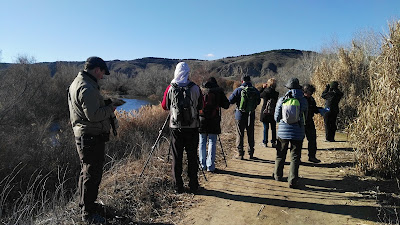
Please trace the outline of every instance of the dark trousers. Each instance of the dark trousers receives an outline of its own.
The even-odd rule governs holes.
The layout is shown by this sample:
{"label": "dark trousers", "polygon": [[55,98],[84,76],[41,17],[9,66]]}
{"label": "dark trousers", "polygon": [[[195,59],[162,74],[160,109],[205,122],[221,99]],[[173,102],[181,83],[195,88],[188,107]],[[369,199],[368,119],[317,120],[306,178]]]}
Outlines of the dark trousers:
{"label": "dark trousers", "polygon": [[286,158],[287,152],[289,148],[289,144],[291,145],[290,154],[291,152],[291,157],[290,170],[289,174],[288,179],[289,184],[296,184],[298,180],[298,174],[301,156],[301,152],[302,146],[303,141],[295,140],[291,140],[278,138],[277,143],[277,154],[275,162],[275,165],[274,176],[282,178],[283,176],[283,170]]}
{"label": "dark trousers", "polygon": [[306,123],[305,130],[306,137],[308,141],[308,154],[309,158],[314,158],[316,157],[317,145],[316,139],[317,139],[316,131],[314,122],[312,121],[313,122]]}
{"label": "dark trousers", "polygon": [[248,122],[248,117],[245,118],[247,119],[237,120],[236,119],[237,130],[236,143],[239,155],[244,155],[244,133],[245,129],[247,133],[248,145],[248,151],[249,155],[253,155],[254,153],[254,119],[250,119],[250,122]]}
{"label": "dark trousers", "polygon": [[336,122],[338,114],[337,112],[329,111],[330,112],[326,112],[324,116],[324,122],[325,128],[326,140],[330,141],[334,141],[335,135],[337,128]]}
{"label": "dark trousers", "polygon": [[95,202],[97,198],[99,186],[102,178],[103,168],[105,157],[105,142],[100,138],[96,136],[84,136],[82,137],[75,137],[76,144],[81,166],[81,170],[78,183],[79,195],[79,205],[82,211],[82,214],[86,215],[95,212]]}
{"label": "dark trousers", "polygon": [[187,155],[188,165],[189,188],[195,189],[199,186],[198,182],[197,171],[198,171],[197,150],[199,139],[199,133],[197,128],[186,128],[182,129],[171,129],[171,134],[172,160],[172,177],[176,188],[183,190],[182,170],[183,152],[185,150]]}

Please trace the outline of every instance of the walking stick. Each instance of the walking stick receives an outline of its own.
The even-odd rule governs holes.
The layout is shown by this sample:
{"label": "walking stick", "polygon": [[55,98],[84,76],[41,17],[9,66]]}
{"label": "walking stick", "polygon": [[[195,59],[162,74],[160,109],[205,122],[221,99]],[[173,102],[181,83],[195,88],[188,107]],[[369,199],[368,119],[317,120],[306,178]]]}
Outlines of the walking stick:
{"label": "walking stick", "polygon": [[203,175],[205,180],[208,181],[204,172],[200,165],[198,160],[196,158],[196,161],[198,165],[199,170],[201,171]]}
{"label": "walking stick", "polygon": [[168,163],[170,159],[171,147],[172,143],[170,141],[170,143],[168,151],[167,161]]}
{"label": "walking stick", "polygon": [[225,155],[222,144],[221,140],[219,135],[217,135],[218,139],[220,143],[222,154],[227,168],[227,161],[226,160]]}
{"label": "walking stick", "polygon": [[145,164],[139,177],[141,177],[143,174],[145,169],[151,158],[153,152],[161,137],[162,133],[162,132],[168,121],[170,117],[170,116],[169,114],[165,121],[162,127],[159,131],[159,134],[150,152],[148,159],[147,159]]}

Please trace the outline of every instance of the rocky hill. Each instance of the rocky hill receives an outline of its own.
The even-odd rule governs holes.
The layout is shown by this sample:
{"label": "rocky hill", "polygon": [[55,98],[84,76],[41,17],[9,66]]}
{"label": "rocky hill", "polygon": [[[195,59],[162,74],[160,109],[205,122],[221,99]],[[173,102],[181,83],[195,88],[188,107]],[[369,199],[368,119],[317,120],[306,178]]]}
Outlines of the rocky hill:
{"label": "rocky hill", "polygon": [[[107,61],[107,64],[111,72],[125,74],[129,77],[134,77],[141,72],[152,67],[157,67],[163,69],[172,69],[180,61],[186,61],[194,68],[203,68],[208,73],[223,77],[242,76],[240,75],[247,74],[254,77],[263,76],[270,73],[277,73],[279,69],[293,66],[303,55],[312,53],[313,52],[290,49],[283,49],[281,50],[273,50],[247,55],[228,57],[216,60],[209,61],[194,59],[171,59],[150,57],[132,60],[119,60]],[[82,68],[84,62],[43,62],[42,64],[46,64],[49,66],[52,76],[56,73],[58,64],[66,64]],[[0,63],[0,69],[6,68],[11,64],[4,63]]]}

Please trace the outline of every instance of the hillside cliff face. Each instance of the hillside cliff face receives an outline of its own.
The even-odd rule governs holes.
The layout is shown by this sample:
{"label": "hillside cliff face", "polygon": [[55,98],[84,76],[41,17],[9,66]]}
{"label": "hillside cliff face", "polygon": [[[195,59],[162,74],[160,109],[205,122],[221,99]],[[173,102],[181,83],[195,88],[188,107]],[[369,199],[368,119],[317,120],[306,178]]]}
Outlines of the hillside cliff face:
{"label": "hillside cliff face", "polygon": [[[203,68],[205,72],[223,77],[233,77],[245,74],[252,76],[263,76],[272,73],[276,73],[280,68],[293,66],[299,58],[300,58],[305,54],[309,54],[312,52],[290,49],[284,49],[282,50],[275,50],[262,52],[249,55],[245,55],[234,57],[230,57],[209,61],[193,59],[171,59],[150,57],[146,58],[131,60],[119,60],[107,61],[110,72],[126,74],[129,77],[134,77],[141,72],[154,67],[171,70],[180,61],[187,61],[196,71],[196,68]],[[56,73],[58,64],[67,64],[83,68],[84,62],[50,62],[46,63],[42,63],[48,65],[53,76]],[[11,64],[0,63],[0,68],[6,68]]]}
{"label": "hillside cliff face", "polygon": [[277,73],[278,69],[280,68],[294,65],[299,58],[306,54],[311,53],[298,50],[275,50],[243,56],[233,57],[218,60],[214,63],[219,65],[212,68],[212,71],[216,71],[219,75],[223,77],[234,76],[239,76],[245,74],[252,76],[263,76],[270,73]]}

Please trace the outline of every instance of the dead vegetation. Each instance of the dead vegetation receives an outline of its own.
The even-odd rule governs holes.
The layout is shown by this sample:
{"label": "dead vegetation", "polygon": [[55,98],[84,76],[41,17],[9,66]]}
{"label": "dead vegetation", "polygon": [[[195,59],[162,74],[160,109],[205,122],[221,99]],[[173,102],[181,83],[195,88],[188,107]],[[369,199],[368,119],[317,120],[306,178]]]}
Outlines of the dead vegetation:
{"label": "dead vegetation", "polygon": [[370,65],[368,78],[369,85],[365,92],[364,98],[358,103],[359,112],[359,116],[350,127],[349,131],[354,143],[359,170],[365,173],[375,173],[381,176],[386,177],[399,178],[400,170],[400,156],[399,152],[400,134],[400,69],[400,22],[390,24],[389,33],[385,38],[382,47],[382,53],[373,60]]}
{"label": "dead vegetation", "polygon": [[[356,168],[361,174],[378,176],[382,178],[399,180],[400,168],[400,156],[399,152],[400,134],[400,111],[399,107],[400,101],[400,21],[389,24],[389,34],[381,36],[382,41],[377,41],[376,36],[372,38],[353,40],[351,47],[347,48],[343,47],[336,48],[328,54],[321,55],[312,77],[312,82],[316,85],[317,89],[315,96],[320,96],[326,84],[334,80],[339,81],[344,96],[339,106],[341,110],[338,117],[339,127],[347,132],[355,151]],[[382,207],[379,212],[382,222],[391,224],[399,222],[399,187],[387,188],[384,193],[377,191],[375,195]],[[320,116],[317,122],[321,128],[324,121]],[[317,105],[323,105],[322,99],[316,97]],[[388,196],[387,200],[382,200],[384,196]],[[376,46],[381,43],[380,49]]]}
{"label": "dead vegetation", "polygon": [[[79,171],[79,163],[76,155],[72,132],[67,118],[66,95],[64,91],[78,71],[77,67],[60,65],[54,77],[50,79],[49,71],[45,67],[33,64],[29,58],[21,58],[20,63],[0,72],[0,147],[1,151],[0,184],[0,220],[3,224],[28,223],[47,224],[70,224],[79,220],[79,210],[74,200],[77,175]],[[376,41],[366,45],[364,41],[354,40],[349,48],[341,47],[316,55],[309,55],[291,70],[287,68],[278,72],[279,86],[283,86],[287,80],[299,73],[303,84],[307,81],[307,74],[311,75],[311,82],[318,88],[315,94],[318,106],[325,104],[319,98],[326,84],[334,80],[339,81],[345,97],[340,104],[339,127],[347,131],[354,147],[358,171],[368,175],[376,175],[399,180],[400,168],[400,154],[399,150],[400,134],[400,22],[395,22],[389,25],[389,33],[383,37],[380,51],[372,47]],[[169,179],[170,167],[168,160],[169,136],[168,129],[164,130],[162,138],[142,179],[138,177],[147,156],[167,115],[159,106],[145,107],[134,113],[121,112],[118,116],[120,123],[119,135],[111,139],[107,146],[107,161],[99,198],[116,216],[110,224],[143,223],[158,222],[173,223],[179,211],[192,202],[192,195],[175,195]],[[382,206],[380,213],[382,222],[395,223],[399,221],[399,186],[388,189],[378,189],[374,196]],[[156,78],[161,73],[155,68],[140,76],[129,85],[148,90],[155,85],[156,89],[145,93],[161,95],[171,78],[172,71],[163,75],[161,86]],[[221,137],[226,155],[230,155],[229,149],[234,149],[233,107],[223,112]],[[127,80],[121,75],[106,81],[107,89],[114,91],[122,91],[119,85]],[[218,78],[218,83],[228,91],[237,87],[239,82],[233,79]],[[204,70],[195,71],[193,79],[199,82],[209,76]],[[57,121],[59,128],[55,139],[50,139],[52,133],[49,131],[53,121]],[[263,77],[253,79],[253,83],[260,83],[277,74],[270,73]],[[222,155],[217,153],[217,166],[224,166]],[[317,116],[317,123],[322,124],[322,118]],[[139,85],[149,79],[149,85]],[[283,88],[279,94],[285,93]]]}

